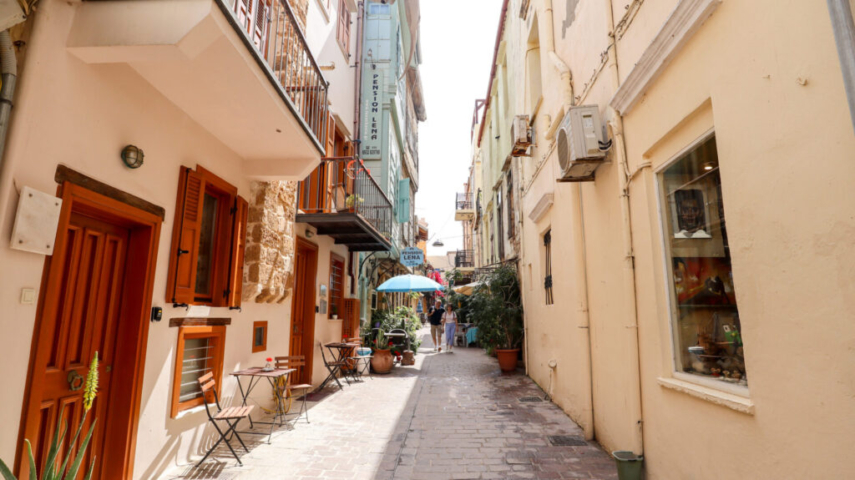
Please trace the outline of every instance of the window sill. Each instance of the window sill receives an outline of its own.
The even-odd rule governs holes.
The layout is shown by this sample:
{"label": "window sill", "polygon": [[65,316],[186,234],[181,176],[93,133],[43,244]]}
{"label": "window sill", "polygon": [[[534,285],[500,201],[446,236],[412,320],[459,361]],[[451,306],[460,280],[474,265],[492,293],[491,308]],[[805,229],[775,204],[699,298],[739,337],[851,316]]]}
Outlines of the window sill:
{"label": "window sill", "polygon": [[175,416],[172,418],[175,420],[179,420],[185,417],[193,415],[205,411],[205,405],[201,404],[181,411]]}
{"label": "window sill", "polygon": [[656,380],[662,387],[686,394],[714,404],[723,406],[742,413],[750,415],[754,415],[755,411],[754,403],[749,399],[735,394],[725,392],[708,387],[672,378],[666,378],[660,377]]}

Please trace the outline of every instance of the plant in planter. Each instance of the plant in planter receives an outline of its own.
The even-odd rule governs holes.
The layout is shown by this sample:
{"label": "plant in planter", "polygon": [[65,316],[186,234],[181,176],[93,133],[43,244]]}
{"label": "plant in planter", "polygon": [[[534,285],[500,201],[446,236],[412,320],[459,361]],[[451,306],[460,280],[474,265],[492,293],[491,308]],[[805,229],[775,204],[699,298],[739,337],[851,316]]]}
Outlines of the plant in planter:
{"label": "plant in planter", "polygon": [[361,204],[364,203],[364,199],[360,196],[356,194],[352,194],[347,196],[345,201],[346,207],[352,209]]}
{"label": "plant in planter", "polygon": [[489,351],[495,351],[502,371],[509,372],[516,370],[517,357],[524,337],[523,312],[519,282],[516,271],[512,266],[504,265],[494,270],[474,291],[469,302],[469,317],[478,328],[477,335],[478,342]]}
{"label": "plant in planter", "polygon": [[386,374],[390,372],[393,366],[393,359],[391,351],[392,342],[387,339],[382,328],[378,328],[374,337],[370,344],[372,351],[371,367],[374,372],[380,374]]}

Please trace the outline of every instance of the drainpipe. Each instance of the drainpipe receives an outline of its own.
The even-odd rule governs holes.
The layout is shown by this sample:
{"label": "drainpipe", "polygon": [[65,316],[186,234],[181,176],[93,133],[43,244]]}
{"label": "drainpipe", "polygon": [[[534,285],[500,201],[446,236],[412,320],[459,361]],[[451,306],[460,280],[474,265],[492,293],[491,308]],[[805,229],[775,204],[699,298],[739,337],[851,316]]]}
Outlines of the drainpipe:
{"label": "drainpipe", "polygon": [[[623,274],[623,287],[627,308],[626,317],[629,323],[625,328],[629,337],[627,357],[630,363],[627,389],[628,395],[628,408],[635,423],[629,447],[638,455],[643,454],[643,436],[640,358],[638,328],[637,296],[629,192],[629,181],[630,177],[621,115],[609,105],[612,118],[608,125],[615,142],[615,154],[619,168],[618,176],[622,224],[622,235],[624,255]],[[616,92],[621,85],[616,56],[617,50],[614,35],[614,14],[611,0],[605,0],[609,34],[612,43],[607,65],[611,79],[612,87]],[[649,163],[640,168],[650,167]]]}
{"label": "drainpipe", "polygon": [[[359,0],[357,10],[357,31],[355,61],[355,84],[354,97],[355,101],[354,112],[354,119],[353,138],[356,142],[355,148],[359,147],[361,136],[360,128],[361,122],[360,122],[362,91],[361,93],[362,79],[362,74],[361,69],[362,65],[363,37],[363,20],[364,4],[363,0]],[[359,152],[353,152],[358,157],[359,157]]]}
{"label": "drainpipe", "polygon": [[17,75],[17,61],[14,48],[9,31],[5,30],[0,33],[0,78],[2,78],[2,87],[0,87],[0,175],[3,171],[5,147],[16,85]]}
{"label": "drainpipe", "polygon": [[559,73],[561,77],[561,88],[562,106],[555,118],[554,117],[545,137],[548,141],[553,140],[556,132],[564,116],[575,103],[571,69],[568,66],[555,52],[554,27],[553,21],[554,17],[552,0],[545,0],[544,21],[546,24],[544,44],[546,45],[548,59],[553,66]]}
{"label": "drainpipe", "polygon": [[[576,304],[571,308],[578,323],[577,327],[585,332],[579,346],[582,353],[581,373],[586,377],[582,383],[585,402],[580,420],[586,439],[594,439],[593,392],[593,370],[587,280],[587,267],[582,200],[582,192],[580,183],[574,182],[569,187],[572,203],[570,207],[570,216],[573,252],[573,269]],[[552,141],[563,117],[575,103],[571,70],[555,53],[553,0],[545,0],[545,9],[543,17],[544,31],[544,42],[549,60],[561,76],[561,84],[562,106],[546,134],[546,139]]]}
{"label": "drainpipe", "polygon": [[845,90],[847,94],[851,118],[854,128],[855,126],[855,26],[849,0],[827,0],[828,7],[830,15],[841,68],[843,76]]}

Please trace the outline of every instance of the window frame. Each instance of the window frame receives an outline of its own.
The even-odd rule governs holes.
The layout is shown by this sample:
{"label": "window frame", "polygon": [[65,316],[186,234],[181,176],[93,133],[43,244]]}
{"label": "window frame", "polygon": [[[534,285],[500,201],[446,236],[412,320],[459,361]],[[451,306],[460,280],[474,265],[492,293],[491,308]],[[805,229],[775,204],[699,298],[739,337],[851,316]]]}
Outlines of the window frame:
{"label": "window frame", "polygon": [[[262,352],[267,350],[268,328],[268,321],[253,321],[252,340],[252,353]],[[263,328],[263,342],[260,346],[256,344],[256,333],[259,328]]]}
{"label": "window frame", "polygon": [[[173,233],[170,245],[166,299],[176,305],[200,305],[219,307],[239,308],[241,304],[243,270],[247,231],[248,202],[238,195],[238,188],[201,166],[197,165],[195,169],[181,166],[179,173],[178,192],[173,223]],[[215,197],[218,202],[216,209],[210,257],[210,276],[206,292],[196,292],[200,263],[205,196]]]}
{"label": "window frame", "polygon": [[672,155],[653,170],[654,186],[657,202],[661,255],[662,259],[663,277],[667,306],[668,334],[671,356],[671,362],[670,369],[672,378],[694,384],[746,398],[750,397],[750,386],[737,385],[678,370],[678,358],[677,339],[675,335],[677,320],[674,315],[676,302],[672,285],[674,273],[669,234],[667,230],[668,221],[663,200],[664,185],[660,177],[667,170],[709,140],[716,138],[715,128],[711,128]]}
{"label": "window frame", "polygon": [[191,339],[209,338],[215,340],[213,364],[211,371],[217,384],[221,385],[223,366],[226,335],[226,326],[183,326],[179,328],[174,369],[174,374],[172,386],[172,393],[171,416],[174,420],[182,412],[204,404],[205,400],[205,395],[182,402],[180,401],[181,379],[183,371],[184,351],[186,340]]}
{"label": "window frame", "polygon": [[346,4],[346,0],[338,0],[338,11],[336,17],[337,21],[336,30],[336,34],[337,42],[347,59],[350,59],[351,39],[352,35],[351,16]]}
{"label": "window frame", "polygon": [[[331,251],[330,256],[329,281],[329,300],[328,319],[333,319],[333,305],[336,305],[336,319],[343,319],[345,284],[344,286],[345,278],[346,262],[345,258]],[[338,291],[334,289],[334,267],[337,263],[341,264],[341,279],[339,283],[342,288]]]}

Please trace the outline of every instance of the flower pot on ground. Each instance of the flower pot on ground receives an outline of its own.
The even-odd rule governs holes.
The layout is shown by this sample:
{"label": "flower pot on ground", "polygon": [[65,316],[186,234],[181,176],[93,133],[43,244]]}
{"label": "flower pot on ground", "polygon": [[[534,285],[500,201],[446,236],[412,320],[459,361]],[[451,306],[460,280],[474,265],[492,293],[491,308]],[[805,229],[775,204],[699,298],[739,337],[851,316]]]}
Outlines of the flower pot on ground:
{"label": "flower pot on ground", "polygon": [[373,339],[371,341],[371,345],[373,352],[371,362],[372,371],[379,374],[386,374],[390,372],[393,366],[393,357],[391,351],[391,343],[386,337],[383,329],[377,329]]}
{"label": "flower pot on ground", "polygon": [[479,344],[485,347],[488,353],[495,353],[499,361],[502,371],[510,372],[516,369],[517,356],[524,337],[523,314],[520,289],[516,269],[510,265],[502,265],[491,272],[473,291],[470,302],[470,319],[478,328],[476,336]]}
{"label": "flower pot on ground", "polygon": [[512,372],[516,371],[518,354],[520,350],[518,349],[505,350],[501,349],[497,349],[496,354],[500,368],[501,372]]}
{"label": "flower pot on ground", "polygon": [[387,374],[391,372],[393,365],[393,358],[390,350],[386,349],[387,350],[374,350],[371,362],[371,367],[373,372],[379,374]]}

